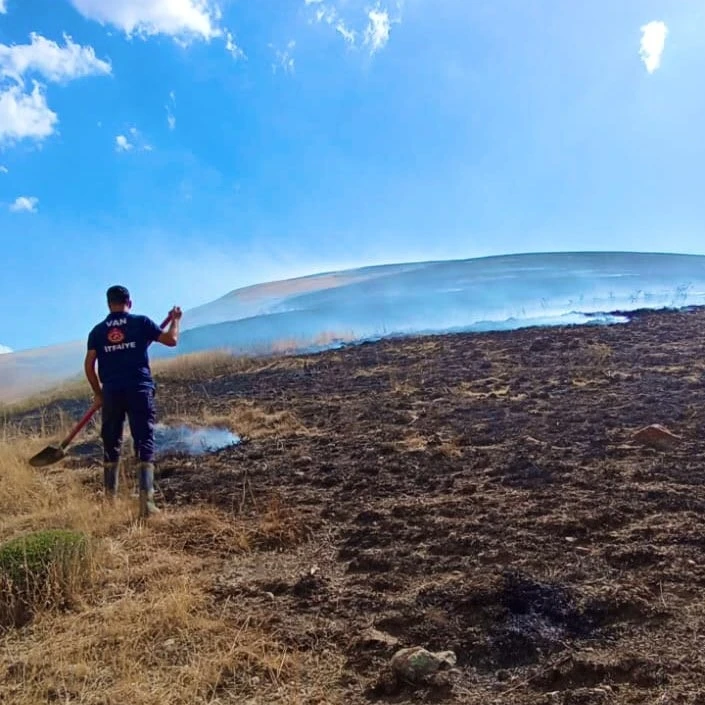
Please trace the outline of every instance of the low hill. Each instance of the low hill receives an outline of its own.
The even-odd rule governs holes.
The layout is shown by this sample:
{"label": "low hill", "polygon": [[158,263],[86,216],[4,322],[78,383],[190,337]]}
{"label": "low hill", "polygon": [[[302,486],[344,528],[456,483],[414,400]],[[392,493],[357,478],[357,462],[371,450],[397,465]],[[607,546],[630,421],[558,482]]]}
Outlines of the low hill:
{"label": "low hill", "polygon": [[[678,307],[705,303],[705,257],[692,255],[606,252],[588,253],[515,254],[466,260],[395,264],[322,274],[238,289],[215,301],[185,312],[182,339],[177,350],[154,348],[153,356],[168,357],[181,354],[225,349],[247,355],[310,351],[334,347],[344,342],[371,340],[401,335],[458,331],[508,330],[528,326],[620,322],[611,312],[650,308]],[[0,396],[6,400],[17,399],[81,373],[84,341],[0,355]]]}

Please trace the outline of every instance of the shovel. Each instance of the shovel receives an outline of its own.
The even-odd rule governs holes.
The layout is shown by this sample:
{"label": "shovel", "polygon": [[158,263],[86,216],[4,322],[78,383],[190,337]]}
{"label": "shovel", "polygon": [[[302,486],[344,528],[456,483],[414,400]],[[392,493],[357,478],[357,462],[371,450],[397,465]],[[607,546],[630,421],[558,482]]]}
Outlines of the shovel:
{"label": "shovel", "polygon": [[[45,467],[56,463],[63,459],[66,455],[65,450],[78,433],[85,427],[96,412],[102,405],[98,403],[94,403],[79,422],[76,424],[66,437],[62,440],[58,446],[54,445],[49,445],[29,459],[29,464],[34,467]],[[160,327],[163,329],[169,322],[172,316],[167,316]]]}
{"label": "shovel", "polygon": [[95,413],[100,408],[100,404],[94,404],[58,446],[50,445],[35,455],[29,460],[29,464],[35,467],[44,467],[54,464],[64,458],[66,454],[65,449],[75,437],[87,424]]}

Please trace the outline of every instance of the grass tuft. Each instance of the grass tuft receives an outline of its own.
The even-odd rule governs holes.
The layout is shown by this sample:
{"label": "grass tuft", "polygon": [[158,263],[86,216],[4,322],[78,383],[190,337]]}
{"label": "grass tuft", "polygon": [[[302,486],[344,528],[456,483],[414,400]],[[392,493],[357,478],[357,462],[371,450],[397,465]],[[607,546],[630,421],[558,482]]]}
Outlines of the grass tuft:
{"label": "grass tuft", "polygon": [[87,535],[76,531],[59,529],[37,531],[9,540],[0,547],[0,626],[13,627],[25,625],[39,610],[68,607],[73,603],[81,588],[90,581],[92,564],[92,547]]}

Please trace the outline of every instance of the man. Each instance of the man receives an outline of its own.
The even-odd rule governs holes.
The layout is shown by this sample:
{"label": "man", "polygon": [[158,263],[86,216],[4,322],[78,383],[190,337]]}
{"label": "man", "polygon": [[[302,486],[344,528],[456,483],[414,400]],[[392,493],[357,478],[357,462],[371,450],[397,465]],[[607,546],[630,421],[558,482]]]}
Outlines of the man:
{"label": "man", "polygon": [[[118,488],[118,469],[125,416],[127,416],[134,445],[139,461],[139,479],[140,517],[147,517],[159,511],[154,502],[154,437],[155,409],[154,400],[155,386],[149,365],[148,346],[155,341],[172,348],[177,345],[182,310],[175,306],[170,312],[169,327],[164,331],[148,317],[131,313],[132,303],[128,289],[122,286],[111,286],[107,291],[108,316],[92,329],[88,337],[84,371],[94,393],[96,402],[102,406],[101,436],[104,450],[104,484],[106,495],[116,497]],[[98,362],[98,376],[95,368]]]}

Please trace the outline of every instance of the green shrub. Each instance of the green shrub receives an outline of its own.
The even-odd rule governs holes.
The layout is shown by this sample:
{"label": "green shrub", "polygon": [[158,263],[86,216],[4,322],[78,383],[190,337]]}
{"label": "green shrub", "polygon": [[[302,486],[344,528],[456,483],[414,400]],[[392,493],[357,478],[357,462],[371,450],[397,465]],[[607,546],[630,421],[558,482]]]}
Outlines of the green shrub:
{"label": "green shrub", "polygon": [[91,543],[87,536],[79,532],[66,530],[44,530],[18,537],[0,546],[0,626],[20,626],[28,622],[37,611],[44,609],[70,607],[80,589],[90,579],[92,564]]}

